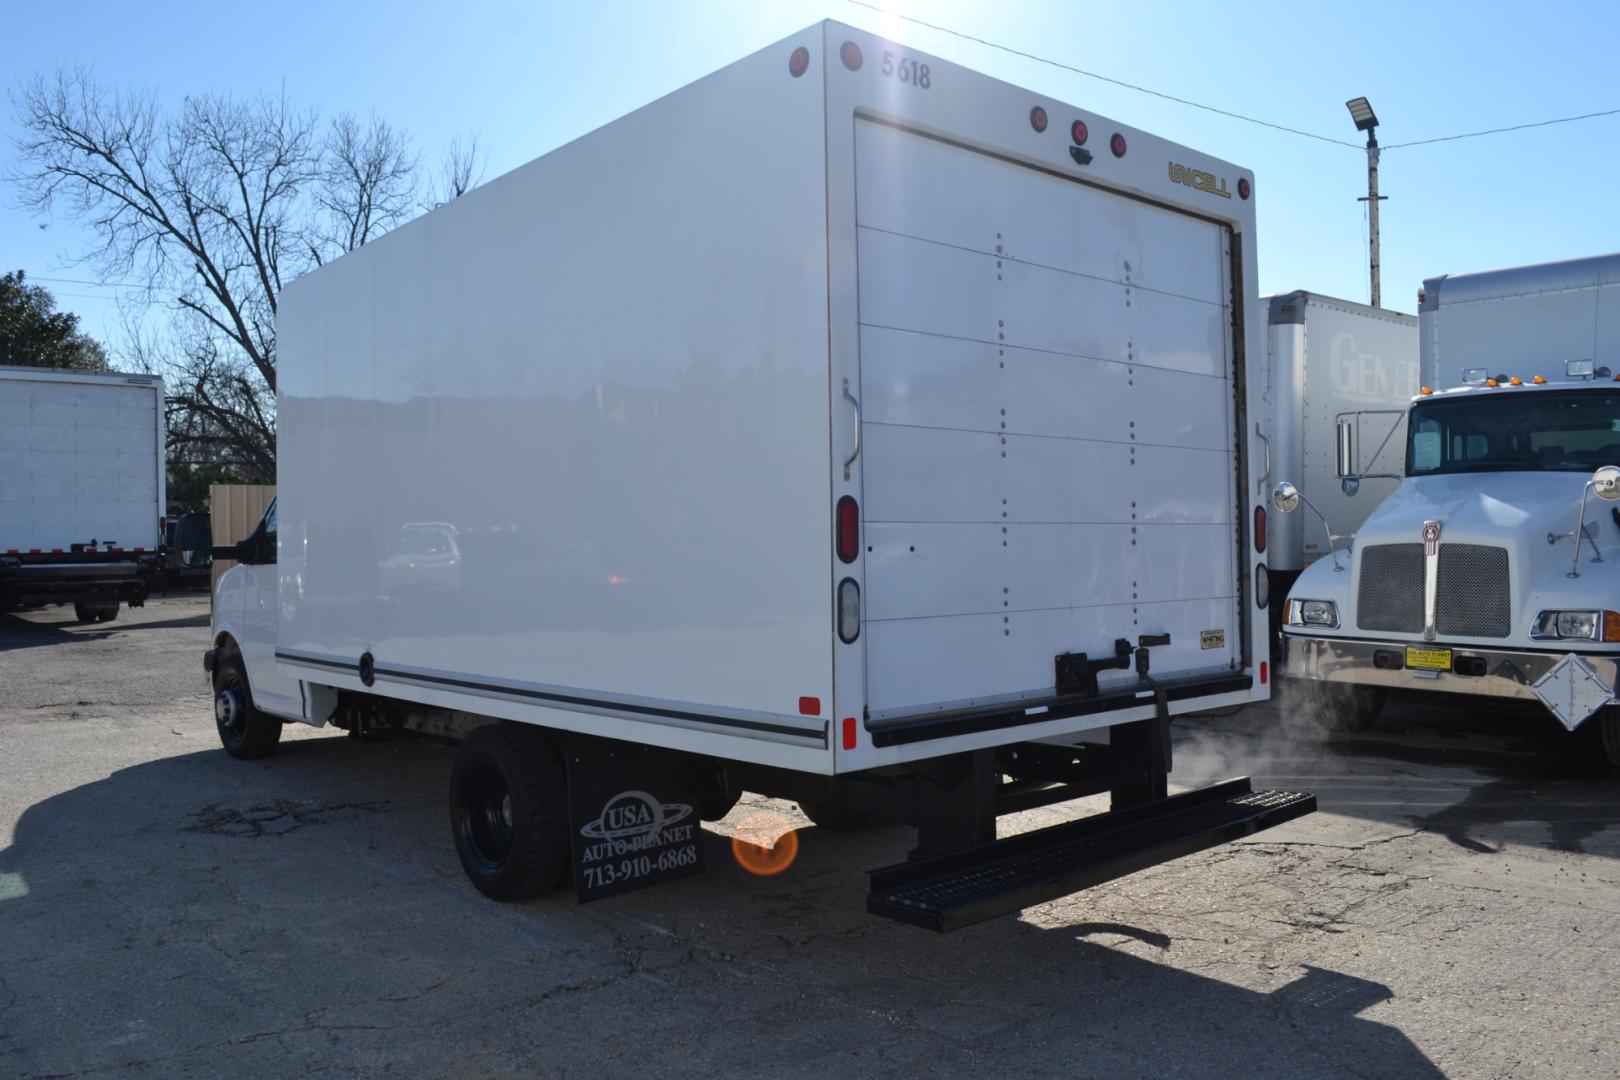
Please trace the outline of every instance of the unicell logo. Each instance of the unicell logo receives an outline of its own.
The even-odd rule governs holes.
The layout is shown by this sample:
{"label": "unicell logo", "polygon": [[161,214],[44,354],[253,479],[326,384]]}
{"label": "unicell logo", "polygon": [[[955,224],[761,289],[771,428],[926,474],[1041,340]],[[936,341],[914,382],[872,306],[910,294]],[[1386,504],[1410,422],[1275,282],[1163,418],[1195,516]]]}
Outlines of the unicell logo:
{"label": "unicell logo", "polygon": [[633,790],[622,792],[609,799],[596,819],[585,824],[580,831],[585,838],[601,842],[589,847],[584,854],[585,861],[642,850],[664,844],[690,840],[692,826],[688,824],[679,828],[671,828],[690,816],[692,809],[688,804],[664,803],[645,791]]}

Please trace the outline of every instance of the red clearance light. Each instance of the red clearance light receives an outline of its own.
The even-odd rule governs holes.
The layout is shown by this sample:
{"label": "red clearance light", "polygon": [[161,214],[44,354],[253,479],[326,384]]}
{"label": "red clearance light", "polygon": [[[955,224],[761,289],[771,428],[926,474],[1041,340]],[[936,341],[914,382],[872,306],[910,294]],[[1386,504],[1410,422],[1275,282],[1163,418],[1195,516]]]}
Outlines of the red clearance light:
{"label": "red clearance light", "polygon": [[1089,136],[1089,131],[1086,124],[1083,120],[1077,119],[1071,124],[1071,139],[1075,145],[1084,145]]}
{"label": "red clearance light", "polygon": [[845,41],[841,47],[840,52],[840,58],[848,70],[853,71],[859,70],[863,63],[863,55],[858,45],[851,41]]}
{"label": "red clearance light", "polygon": [[1246,178],[1239,178],[1237,185],[1238,193],[1241,199],[1246,200],[1250,198],[1252,191],[1252,187],[1250,181]]}
{"label": "red clearance light", "polygon": [[1113,155],[1117,158],[1121,158],[1126,155],[1127,147],[1126,140],[1122,134],[1116,133],[1111,136],[1110,143],[1110,149]]}
{"label": "red clearance light", "polygon": [[1254,543],[1256,551],[1263,554],[1266,550],[1267,534],[1267,519],[1265,506],[1261,505],[1254,508]]}
{"label": "red clearance light", "polygon": [[842,723],[842,745],[844,750],[854,750],[856,746],[856,721],[854,717],[845,717]]}
{"label": "red clearance light", "polygon": [[819,716],[821,711],[821,702],[819,697],[809,696],[801,696],[798,700],[799,711],[802,715],[811,716]]}
{"label": "red clearance light", "polygon": [[836,550],[839,560],[847,564],[853,562],[858,555],[859,543],[859,529],[858,506],[853,496],[845,495],[838,501],[836,509],[836,525],[837,529]]}
{"label": "red clearance light", "polygon": [[1029,118],[1032,129],[1038,133],[1044,133],[1048,125],[1048,118],[1046,110],[1038,105],[1030,109]]}
{"label": "red clearance light", "polygon": [[1259,676],[1261,684],[1264,685],[1268,682],[1269,669],[1268,668],[1268,661],[1261,659],[1259,667]]}
{"label": "red clearance light", "polygon": [[790,54],[788,69],[792,77],[797,78],[801,76],[807,71],[809,64],[809,50],[801,45]]}

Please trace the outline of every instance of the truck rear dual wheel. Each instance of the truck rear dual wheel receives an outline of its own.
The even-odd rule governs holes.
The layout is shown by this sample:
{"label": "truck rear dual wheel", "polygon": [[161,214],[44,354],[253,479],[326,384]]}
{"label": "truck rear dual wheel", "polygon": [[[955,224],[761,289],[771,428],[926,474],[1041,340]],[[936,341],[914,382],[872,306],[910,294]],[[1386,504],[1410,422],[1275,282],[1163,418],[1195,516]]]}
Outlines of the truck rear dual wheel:
{"label": "truck rear dual wheel", "polygon": [[505,722],[476,729],[464,740],[452,768],[449,807],[453,837],[462,866],[474,886],[485,895],[500,901],[524,901],[565,884],[571,864],[571,853],[565,763],[544,733],[527,725]]}
{"label": "truck rear dual wheel", "polygon": [[221,658],[214,675],[216,725],[224,749],[231,756],[242,759],[254,759],[266,757],[274,753],[282,733],[282,723],[279,719],[261,712],[255,707],[241,657],[235,654]]}
{"label": "truck rear dual wheel", "polygon": [[110,622],[117,618],[119,611],[119,606],[117,602],[107,603],[94,603],[74,602],[74,609],[76,620],[81,623]]}

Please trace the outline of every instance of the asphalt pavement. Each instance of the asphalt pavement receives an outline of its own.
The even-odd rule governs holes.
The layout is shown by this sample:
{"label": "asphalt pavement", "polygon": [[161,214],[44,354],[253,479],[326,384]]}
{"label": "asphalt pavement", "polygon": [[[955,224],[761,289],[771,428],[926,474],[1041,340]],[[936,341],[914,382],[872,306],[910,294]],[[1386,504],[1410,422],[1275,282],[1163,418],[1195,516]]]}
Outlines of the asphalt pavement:
{"label": "asphalt pavement", "polygon": [[[708,834],[704,875],[584,906],[563,895],[514,906],[489,902],[467,885],[448,837],[445,789],[454,749],[427,738],[362,744],[334,731],[291,730],[273,759],[235,762],[218,749],[200,656],[208,641],[206,596],[160,599],[109,624],[77,626],[63,609],[0,617],[0,1077],[399,1076],[403,1077],[960,1075],[1153,1077],[1620,1076],[1614,1025],[1620,981],[1620,780],[1537,712],[1397,702],[1368,734],[1329,739],[1284,704],[1177,723],[1175,782],[1194,785],[1232,773],[1318,793],[1321,811],[1283,827],[945,937],[866,915],[864,871],[903,858],[911,837],[899,827],[839,835],[812,828],[788,805],[750,798]],[[798,861],[778,877],[752,877],[733,864],[725,833],[764,808],[801,826]],[[1008,828],[1026,829],[1097,808],[1094,801],[1024,814]]]}

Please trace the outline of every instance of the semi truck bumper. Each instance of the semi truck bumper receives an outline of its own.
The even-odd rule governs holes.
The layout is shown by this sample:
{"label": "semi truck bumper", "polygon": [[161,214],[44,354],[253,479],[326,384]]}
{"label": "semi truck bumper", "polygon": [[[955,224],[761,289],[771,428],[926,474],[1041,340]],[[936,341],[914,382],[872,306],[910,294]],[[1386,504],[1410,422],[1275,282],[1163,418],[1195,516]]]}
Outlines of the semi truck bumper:
{"label": "semi truck bumper", "polygon": [[1430,643],[1413,643],[1323,638],[1284,634],[1281,675],[1286,678],[1375,686],[1391,689],[1445,692],[1541,702],[1571,731],[1598,709],[1614,701],[1615,689],[1620,683],[1620,654],[1605,654],[1493,649]]}

